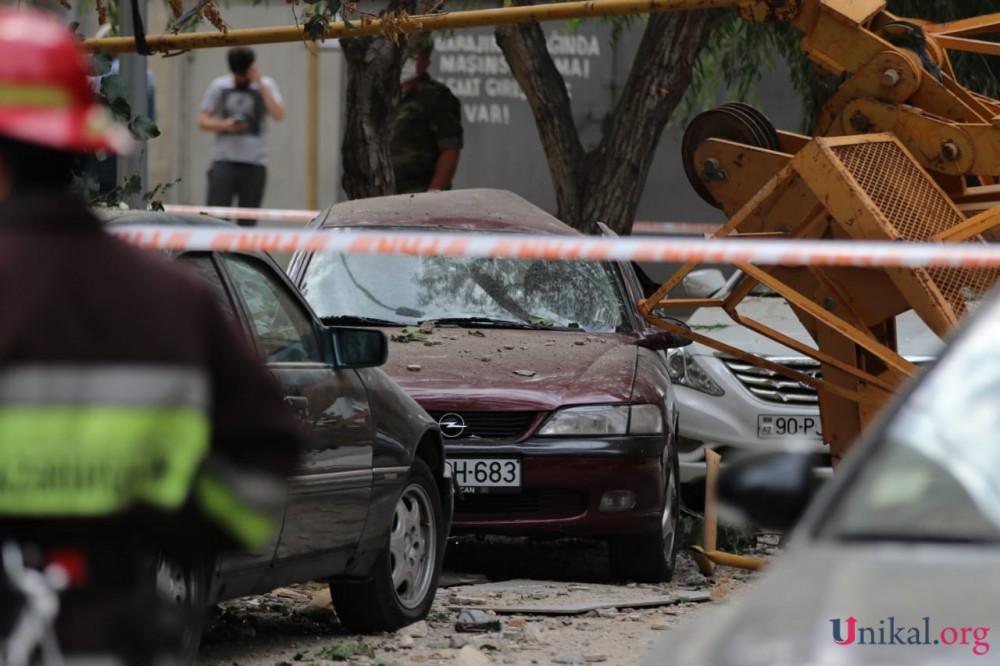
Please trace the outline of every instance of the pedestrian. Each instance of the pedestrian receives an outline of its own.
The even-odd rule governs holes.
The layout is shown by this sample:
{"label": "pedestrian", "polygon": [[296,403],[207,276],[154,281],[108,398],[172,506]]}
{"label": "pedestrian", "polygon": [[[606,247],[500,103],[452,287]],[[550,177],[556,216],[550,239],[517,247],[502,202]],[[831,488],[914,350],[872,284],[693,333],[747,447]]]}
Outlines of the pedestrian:
{"label": "pedestrian", "polygon": [[[89,63],[70,30],[38,9],[0,8],[0,90],[17,92],[0,96],[0,344],[0,545],[17,545],[18,557],[34,572],[56,562],[68,575],[69,587],[61,593],[55,631],[63,652],[74,659],[123,664],[177,663],[186,637],[197,631],[202,609],[162,599],[156,592],[157,565],[168,561],[175,571],[210,573],[215,555],[224,550],[262,545],[274,536],[288,475],[295,467],[302,444],[299,426],[275,381],[224,312],[210,285],[157,254],[131,246],[109,235],[70,184],[74,163],[88,153],[120,153],[134,143],[127,128],[115,124],[88,84]],[[3,578],[3,573],[19,571],[6,556],[0,567],[0,633],[24,617],[12,591],[29,576]],[[18,644],[10,635],[0,635],[0,663],[8,663]]]}
{"label": "pedestrian", "polygon": [[460,102],[447,86],[431,77],[428,72],[434,43],[429,36],[421,39],[415,51],[403,64],[401,78],[403,96],[395,112],[391,126],[390,151],[397,193],[410,193],[451,189],[463,144],[463,132]]}
{"label": "pedestrian", "polygon": [[[206,90],[200,106],[199,128],[216,133],[208,177],[207,205],[212,206],[233,206],[234,197],[239,207],[259,208],[263,199],[266,184],[267,166],[267,136],[268,117],[279,123],[284,118],[285,108],[281,94],[274,79],[262,75],[253,51],[246,47],[233,47],[228,52],[228,63],[231,74],[218,77],[212,81]],[[256,220],[240,220],[240,225],[255,226]]]}

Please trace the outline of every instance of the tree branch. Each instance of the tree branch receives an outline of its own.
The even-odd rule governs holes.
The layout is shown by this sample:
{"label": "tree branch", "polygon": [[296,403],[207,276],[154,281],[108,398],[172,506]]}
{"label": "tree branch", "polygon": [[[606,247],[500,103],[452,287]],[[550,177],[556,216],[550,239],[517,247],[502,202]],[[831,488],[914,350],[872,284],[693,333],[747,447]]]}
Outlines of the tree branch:
{"label": "tree branch", "polygon": [[601,221],[620,234],[630,231],[662,131],[691,82],[693,65],[716,22],[724,17],[722,12],[701,10],[651,14],[618,104],[607,119],[602,140],[586,158],[587,190],[596,194],[588,198],[581,220],[583,226],[590,227]]}
{"label": "tree branch", "polygon": [[[583,163],[584,151],[573,119],[569,97],[564,81],[547,49],[544,33],[538,23],[519,24],[496,27],[496,40],[531,107],[548,162],[555,190],[557,205],[556,217],[574,226],[579,217],[582,204],[579,177],[579,166]],[[517,5],[532,5],[532,0],[514,0]]]}

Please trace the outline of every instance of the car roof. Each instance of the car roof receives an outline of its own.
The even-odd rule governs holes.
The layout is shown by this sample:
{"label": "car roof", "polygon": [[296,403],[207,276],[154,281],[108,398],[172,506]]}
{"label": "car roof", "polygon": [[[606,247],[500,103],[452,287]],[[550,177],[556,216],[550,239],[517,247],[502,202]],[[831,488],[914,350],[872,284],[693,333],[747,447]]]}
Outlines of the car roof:
{"label": "car roof", "polygon": [[160,211],[107,209],[97,209],[96,214],[107,224],[141,224],[191,226],[209,226],[236,227],[237,225],[229,221],[205,215],[183,214]]}
{"label": "car roof", "polygon": [[413,194],[395,195],[354,200],[335,204],[322,211],[309,226],[324,228],[391,227],[434,229],[440,231],[469,231],[577,235],[581,233],[560,221],[550,214],[512,192],[495,189],[480,188]]}

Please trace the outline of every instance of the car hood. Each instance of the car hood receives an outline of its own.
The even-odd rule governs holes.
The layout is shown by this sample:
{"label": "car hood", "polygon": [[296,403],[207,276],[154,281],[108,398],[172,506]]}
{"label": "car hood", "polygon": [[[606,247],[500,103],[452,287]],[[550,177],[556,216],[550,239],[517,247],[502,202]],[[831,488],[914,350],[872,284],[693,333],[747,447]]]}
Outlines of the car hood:
{"label": "car hood", "polygon": [[[705,307],[697,310],[688,318],[687,323],[694,331],[753,354],[766,357],[802,357],[801,353],[755,332],[733,321],[720,307]],[[815,342],[783,298],[775,297],[746,297],[739,307],[740,314],[788,336],[815,349]],[[936,357],[942,345],[940,338],[930,330],[912,310],[904,313],[897,318],[897,341],[900,352],[907,357]],[[695,342],[689,349],[690,354],[715,355],[715,350]]]}
{"label": "car hood", "polygon": [[[973,634],[968,635],[969,645],[933,645],[945,627],[989,627],[995,624],[995,598],[984,593],[983,582],[991,580],[1000,561],[1000,550],[985,545],[908,545],[812,545],[787,551],[746,595],[715,610],[699,615],[696,621],[676,628],[656,646],[644,663],[650,666],[666,662],[723,666],[800,666],[807,663],[834,666],[898,664],[938,665],[983,662],[973,651]],[[857,625],[875,628],[885,627],[885,645],[835,645],[832,620],[840,619],[841,639],[847,639],[847,618],[856,617]],[[917,638],[909,629],[916,628],[922,641],[929,640],[932,645],[890,645],[890,621],[896,629],[906,627],[897,636]],[[994,644],[988,653],[993,657],[1000,647]],[[988,643],[997,639],[991,632],[985,639]]]}
{"label": "car hood", "polygon": [[383,329],[390,336],[388,360],[383,369],[427,410],[454,409],[457,396],[465,409],[549,410],[568,404],[622,403],[630,401],[636,370],[637,347],[633,343],[636,337],[626,334],[589,334],[585,332],[481,328],[475,329],[445,327],[433,329],[424,341],[397,342],[402,329]]}

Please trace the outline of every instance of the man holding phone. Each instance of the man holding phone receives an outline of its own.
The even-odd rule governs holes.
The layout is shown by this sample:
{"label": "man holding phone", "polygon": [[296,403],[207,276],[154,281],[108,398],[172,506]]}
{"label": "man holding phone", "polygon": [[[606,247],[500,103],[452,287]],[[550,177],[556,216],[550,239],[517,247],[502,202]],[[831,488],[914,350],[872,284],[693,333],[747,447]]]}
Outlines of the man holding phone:
{"label": "man holding phone", "polygon": [[[203,130],[217,133],[208,174],[207,204],[211,206],[232,206],[235,198],[237,207],[260,208],[266,184],[267,152],[266,130],[268,117],[279,123],[284,118],[285,108],[281,94],[274,80],[261,74],[253,51],[246,47],[234,47],[228,51],[228,62],[231,74],[218,77],[211,82],[204,95],[200,107],[199,127]],[[241,224],[252,226],[257,222],[253,220],[241,220]]]}

